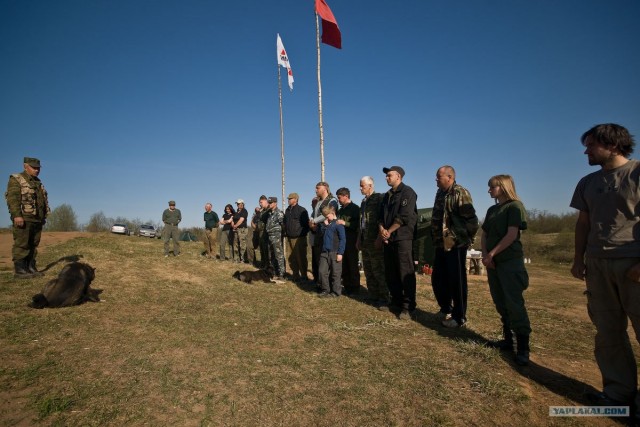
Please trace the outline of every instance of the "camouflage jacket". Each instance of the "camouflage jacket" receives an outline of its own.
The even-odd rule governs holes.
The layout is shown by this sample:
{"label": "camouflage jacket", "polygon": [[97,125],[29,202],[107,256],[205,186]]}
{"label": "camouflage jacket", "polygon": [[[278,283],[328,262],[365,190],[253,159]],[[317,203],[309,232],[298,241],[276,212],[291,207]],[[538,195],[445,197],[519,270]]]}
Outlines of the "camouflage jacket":
{"label": "camouflage jacket", "polygon": [[268,219],[265,227],[265,231],[269,234],[282,234],[283,228],[284,215],[282,211],[276,207],[274,210],[270,211],[270,215]]}
{"label": "camouflage jacket", "polygon": [[361,242],[368,240],[375,240],[379,233],[379,220],[380,204],[382,201],[383,195],[379,193],[373,193],[367,197],[365,197],[361,203],[360,211],[359,238]]}
{"label": "camouflage jacket", "polygon": [[440,248],[444,247],[444,236],[447,234],[453,238],[456,247],[470,247],[473,243],[474,239],[479,227],[479,222],[473,204],[472,198],[468,190],[454,182],[452,186],[447,190],[438,190],[435,199],[432,215],[431,223],[434,246]]}
{"label": "camouflage jacket", "polygon": [[23,217],[25,221],[34,222],[44,222],[50,211],[48,203],[48,195],[40,179],[24,172],[10,175],[5,196],[10,216],[12,220],[17,217]]}

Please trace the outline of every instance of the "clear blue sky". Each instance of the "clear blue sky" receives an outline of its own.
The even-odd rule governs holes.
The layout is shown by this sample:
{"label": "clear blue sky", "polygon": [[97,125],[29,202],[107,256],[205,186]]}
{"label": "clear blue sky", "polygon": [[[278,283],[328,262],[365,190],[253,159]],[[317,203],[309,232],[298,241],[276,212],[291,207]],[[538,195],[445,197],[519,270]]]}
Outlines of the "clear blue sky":
{"label": "clear blue sky", "polygon": [[[0,170],[5,177],[22,169],[23,155],[39,157],[43,165],[41,176],[49,192],[52,207],[70,203],[82,224],[95,212],[157,222],[171,198],[183,212],[184,226],[202,226],[203,204],[210,200],[220,215],[224,204],[243,198],[251,210],[261,194],[281,196],[281,162],[275,34],[280,33],[296,78],[293,92],[283,89],[286,193],[297,191],[308,208],[320,175],[314,0],[237,1],[155,0],[0,0]],[[493,0],[483,1],[405,0],[397,2],[374,0],[327,0],[342,30],[343,50],[321,46],[326,175],[333,191],[345,185],[359,203],[359,178],[365,174],[375,177],[377,191],[387,191],[381,168],[399,164],[407,171],[405,182],[417,191],[419,208],[432,206],[435,193],[435,170],[445,163],[456,167],[458,182],[470,190],[481,219],[492,202],[487,193],[487,178],[498,173],[512,174],[526,207],[556,213],[570,212],[569,201],[578,178],[590,172],[578,137],[592,125],[608,121],[622,124],[640,139],[640,4],[638,0]],[[10,225],[7,209],[0,210],[0,226]]]}

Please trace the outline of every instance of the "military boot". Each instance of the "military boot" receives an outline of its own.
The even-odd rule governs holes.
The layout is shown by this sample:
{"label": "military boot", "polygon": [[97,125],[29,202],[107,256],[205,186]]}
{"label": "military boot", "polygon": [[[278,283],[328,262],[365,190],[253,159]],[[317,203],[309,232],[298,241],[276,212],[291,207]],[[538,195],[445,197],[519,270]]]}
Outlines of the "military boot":
{"label": "military boot", "polygon": [[528,365],[529,361],[529,354],[530,350],[529,345],[529,335],[519,334],[516,335],[517,345],[517,350],[515,360],[518,365],[523,366]]}
{"label": "military boot", "polygon": [[487,347],[500,349],[502,351],[508,351],[513,352],[514,346],[513,333],[509,327],[503,324],[503,340],[491,341],[487,342],[486,345]]}
{"label": "military boot", "polygon": [[27,268],[30,273],[34,276],[39,277],[44,275],[44,273],[38,271],[36,267],[36,262],[35,257],[31,258],[28,258],[27,264]]}
{"label": "military boot", "polygon": [[28,264],[26,259],[22,259],[14,261],[14,267],[15,271],[14,278],[19,279],[25,279],[32,278],[33,274],[29,270]]}

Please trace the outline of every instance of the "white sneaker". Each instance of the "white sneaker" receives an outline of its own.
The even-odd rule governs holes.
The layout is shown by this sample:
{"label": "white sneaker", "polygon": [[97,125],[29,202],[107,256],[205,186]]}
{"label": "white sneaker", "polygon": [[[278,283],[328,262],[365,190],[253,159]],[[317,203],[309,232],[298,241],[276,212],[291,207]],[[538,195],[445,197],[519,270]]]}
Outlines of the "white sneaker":
{"label": "white sneaker", "polygon": [[444,321],[442,320],[447,320],[451,319],[452,316],[451,313],[446,313],[439,311],[436,315],[437,320]]}

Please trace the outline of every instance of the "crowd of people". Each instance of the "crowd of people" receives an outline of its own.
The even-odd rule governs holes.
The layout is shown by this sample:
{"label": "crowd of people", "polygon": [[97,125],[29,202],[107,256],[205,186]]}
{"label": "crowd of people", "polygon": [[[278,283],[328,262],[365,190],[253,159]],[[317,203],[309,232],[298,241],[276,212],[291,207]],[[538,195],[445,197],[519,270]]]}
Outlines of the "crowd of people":
{"label": "crowd of people", "polygon": [[[277,278],[315,284],[319,297],[331,298],[362,292],[359,262],[360,253],[369,300],[378,310],[395,312],[399,319],[410,319],[416,311],[416,281],[413,249],[418,217],[416,192],[404,183],[405,171],[400,165],[382,168],[389,190],[382,194],[375,192],[373,178],[365,175],[360,181],[360,192],[364,196],[359,207],[352,201],[349,188],[339,188],[333,196],[327,182],[317,182],[310,212],[300,205],[298,193],[288,194],[288,206],[283,213],[278,207],[277,198],[262,196],[250,219],[242,199],[236,200],[236,208],[227,203],[220,219],[209,202],[205,206],[204,256],[222,261],[253,264],[260,268],[272,267]],[[636,362],[627,332],[629,318],[638,340],[640,333],[640,162],[630,158],[636,143],[626,128],[615,124],[600,124],[586,131],[581,138],[589,164],[601,169],[582,178],[576,188],[570,205],[579,211],[575,232],[575,258],[571,271],[573,276],[586,282],[588,311],[596,330],[595,357],[603,377],[603,391],[587,396],[595,406],[631,405],[638,420],[640,404]],[[529,363],[529,337],[532,332],[524,298],[529,282],[520,235],[527,228],[526,211],[510,175],[500,174],[488,179],[488,195],[496,201],[487,211],[482,227],[481,241],[482,263],[486,268],[490,293],[502,323],[503,339],[486,342],[489,346],[514,353],[515,362],[521,366]],[[437,188],[432,215],[431,228],[435,251],[432,281],[433,292],[439,308],[438,316],[443,327],[460,328],[467,323],[467,284],[466,257],[480,226],[469,191],[456,182],[456,174],[453,166],[445,165],[437,169],[435,179]],[[13,224],[15,279],[30,278],[43,274],[36,267],[37,248],[49,209],[46,190],[38,177],[41,167],[39,159],[24,157],[24,172],[11,175],[5,196]],[[169,242],[173,240],[173,255],[179,256],[178,225],[182,218],[173,200],[162,215],[165,257],[171,253]],[[308,244],[311,248],[311,278],[307,256]],[[283,248],[286,244],[288,258],[285,263]]]}

